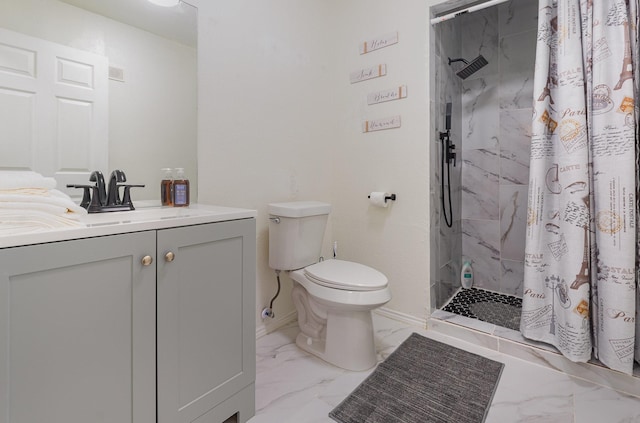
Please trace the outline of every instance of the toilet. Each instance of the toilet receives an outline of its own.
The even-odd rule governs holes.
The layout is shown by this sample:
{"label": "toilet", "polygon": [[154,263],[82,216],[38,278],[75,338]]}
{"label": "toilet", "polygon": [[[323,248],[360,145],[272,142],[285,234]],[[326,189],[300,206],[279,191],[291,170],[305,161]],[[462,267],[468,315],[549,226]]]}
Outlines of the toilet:
{"label": "toilet", "polygon": [[300,331],[295,341],[298,347],[336,366],[353,371],[367,370],[377,364],[371,311],[392,299],[386,276],[374,269],[358,263],[335,259],[320,260],[320,255],[327,219],[331,209],[331,204],[316,201],[269,203],[269,264],[271,268],[282,271],[290,271],[289,275],[293,281],[292,298],[297,311]]}

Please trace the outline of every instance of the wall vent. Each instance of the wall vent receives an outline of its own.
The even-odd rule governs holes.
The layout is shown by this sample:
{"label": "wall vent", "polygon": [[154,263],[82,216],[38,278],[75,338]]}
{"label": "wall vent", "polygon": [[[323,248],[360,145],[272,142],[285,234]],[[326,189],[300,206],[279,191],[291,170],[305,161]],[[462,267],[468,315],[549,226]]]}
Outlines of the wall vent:
{"label": "wall vent", "polygon": [[109,66],[109,79],[122,82],[125,82],[124,77],[124,69],[113,66]]}

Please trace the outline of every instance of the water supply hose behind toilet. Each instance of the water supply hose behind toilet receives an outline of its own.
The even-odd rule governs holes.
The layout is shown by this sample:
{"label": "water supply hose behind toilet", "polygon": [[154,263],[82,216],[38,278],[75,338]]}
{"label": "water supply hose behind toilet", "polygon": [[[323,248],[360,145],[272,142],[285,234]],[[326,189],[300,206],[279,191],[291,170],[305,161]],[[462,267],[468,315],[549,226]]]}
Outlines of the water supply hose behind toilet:
{"label": "water supply hose behind toilet", "polygon": [[269,303],[269,307],[268,307],[264,309],[263,310],[261,314],[262,319],[266,319],[268,317],[273,319],[275,317],[275,313],[273,311],[273,304],[275,300],[279,295],[281,288],[280,276],[279,276],[281,271],[279,270],[275,270],[276,274],[277,282],[277,289],[276,293]]}

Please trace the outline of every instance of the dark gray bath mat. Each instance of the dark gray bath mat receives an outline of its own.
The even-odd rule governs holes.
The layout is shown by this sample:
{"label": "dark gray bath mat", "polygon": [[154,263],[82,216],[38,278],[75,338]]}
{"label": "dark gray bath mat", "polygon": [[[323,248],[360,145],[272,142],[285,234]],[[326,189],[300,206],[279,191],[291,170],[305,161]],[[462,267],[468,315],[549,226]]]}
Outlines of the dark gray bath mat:
{"label": "dark gray bath mat", "polygon": [[340,423],[483,423],[497,386],[504,364],[486,358],[413,333],[352,392],[345,400],[329,413],[329,417]]}

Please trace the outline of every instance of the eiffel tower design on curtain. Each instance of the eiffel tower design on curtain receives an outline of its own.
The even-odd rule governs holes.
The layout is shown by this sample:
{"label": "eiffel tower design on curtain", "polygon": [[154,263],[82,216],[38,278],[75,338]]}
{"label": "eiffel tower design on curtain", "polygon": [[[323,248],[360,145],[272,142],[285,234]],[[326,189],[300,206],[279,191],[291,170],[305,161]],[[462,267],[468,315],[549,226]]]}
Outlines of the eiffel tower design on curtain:
{"label": "eiffel tower design on curtain", "polygon": [[[583,260],[580,269],[576,275],[576,278],[570,286],[571,289],[577,289],[584,284],[589,282],[589,267],[588,258],[589,254],[588,223],[588,219],[583,227],[584,231],[584,241]],[[588,195],[582,198],[588,210],[589,210],[590,201]]]}

